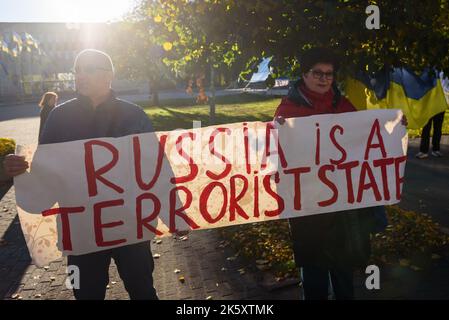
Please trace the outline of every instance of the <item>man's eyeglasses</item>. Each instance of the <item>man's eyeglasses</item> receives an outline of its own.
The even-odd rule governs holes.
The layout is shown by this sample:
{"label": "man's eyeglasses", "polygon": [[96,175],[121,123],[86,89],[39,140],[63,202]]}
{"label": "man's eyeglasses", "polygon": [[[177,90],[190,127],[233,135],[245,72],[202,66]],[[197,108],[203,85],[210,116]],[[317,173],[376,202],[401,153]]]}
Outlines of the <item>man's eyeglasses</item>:
{"label": "man's eyeglasses", "polygon": [[324,78],[327,80],[332,80],[334,77],[334,72],[324,72],[320,70],[316,70],[312,69],[310,71],[314,79],[319,79]]}
{"label": "man's eyeglasses", "polygon": [[96,66],[90,65],[89,65],[82,67],[78,66],[72,69],[72,72],[75,74],[85,73],[90,75],[94,74],[97,70],[108,71],[113,71],[111,69]]}

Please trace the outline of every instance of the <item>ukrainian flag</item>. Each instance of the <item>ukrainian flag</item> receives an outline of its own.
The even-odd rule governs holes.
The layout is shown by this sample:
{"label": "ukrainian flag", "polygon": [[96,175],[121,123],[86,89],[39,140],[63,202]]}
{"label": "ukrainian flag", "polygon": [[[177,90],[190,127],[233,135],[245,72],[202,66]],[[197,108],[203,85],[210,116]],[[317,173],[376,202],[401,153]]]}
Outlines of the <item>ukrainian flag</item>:
{"label": "ukrainian flag", "polygon": [[374,75],[360,74],[353,78],[347,79],[345,89],[346,96],[358,110],[373,109],[397,108],[402,110],[406,116],[408,121],[408,127],[412,129],[419,129],[426,125],[429,119],[435,115],[446,110],[448,106],[442,86],[441,80],[436,72],[428,70],[424,71],[421,75],[417,75],[407,68],[396,68],[389,70],[385,68]]}

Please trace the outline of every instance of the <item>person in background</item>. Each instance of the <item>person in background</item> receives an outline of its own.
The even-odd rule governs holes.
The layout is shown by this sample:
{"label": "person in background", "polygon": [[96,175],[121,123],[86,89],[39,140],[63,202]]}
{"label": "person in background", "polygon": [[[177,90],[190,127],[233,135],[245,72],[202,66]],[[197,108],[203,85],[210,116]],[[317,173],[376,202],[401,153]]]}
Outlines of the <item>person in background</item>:
{"label": "person in background", "polygon": [[442,134],[442,128],[444,119],[445,111],[439,113],[432,117],[424,127],[422,131],[420,146],[420,151],[416,154],[416,158],[420,159],[424,159],[428,157],[430,141],[430,132],[433,123],[432,149],[432,153],[431,151],[432,156],[437,157],[441,157],[443,156],[440,150],[440,142]]}
{"label": "person in background", "polygon": [[57,104],[58,99],[58,95],[54,92],[46,92],[42,97],[40,102],[39,103],[39,107],[41,108],[40,113],[40,120],[39,135],[39,139],[49,114],[52,110]]}

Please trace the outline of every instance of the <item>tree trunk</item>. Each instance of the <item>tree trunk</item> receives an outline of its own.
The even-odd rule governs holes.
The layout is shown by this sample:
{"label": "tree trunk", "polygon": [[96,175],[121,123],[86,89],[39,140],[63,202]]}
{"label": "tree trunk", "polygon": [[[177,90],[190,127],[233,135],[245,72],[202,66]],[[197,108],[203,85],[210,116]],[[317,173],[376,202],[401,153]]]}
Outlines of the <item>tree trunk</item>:
{"label": "tree trunk", "polygon": [[155,106],[159,106],[159,96],[158,87],[155,80],[154,82],[150,80],[149,83],[149,92],[151,97],[152,105]]}
{"label": "tree trunk", "polygon": [[211,65],[210,83],[210,87],[211,95],[209,102],[210,102],[210,123],[211,125],[215,124],[215,95],[214,76],[214,68],[212,64]]}
{"label": "tree trunk", "polygon": [[155,106],[159,106],[159,96],[158,91],[154,91],[152,94],[152,104]]}

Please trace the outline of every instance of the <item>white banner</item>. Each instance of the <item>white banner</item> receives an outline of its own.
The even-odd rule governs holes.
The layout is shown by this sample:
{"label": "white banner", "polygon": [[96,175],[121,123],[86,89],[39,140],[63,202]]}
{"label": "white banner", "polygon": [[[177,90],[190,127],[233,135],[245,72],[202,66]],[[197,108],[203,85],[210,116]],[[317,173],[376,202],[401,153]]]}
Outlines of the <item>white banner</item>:
{"label": "white banner", "polygon": [[21,224],[30,253],[35,263],[41,266],[64,255],[79,255],[144,241],[178,231],[212,228],[381,205],[393,204],[400,201],[406,159],[407,143],[406,129],[401,123],[402,113],[398,110],[372,110],[368,111],[287,119],[283,125],[259,122],[238,123],[166,132],[149,133],[116,138],[101,138],[30,147],[20,150],[31,163],[29,171],[15,178],[16,199]]}

